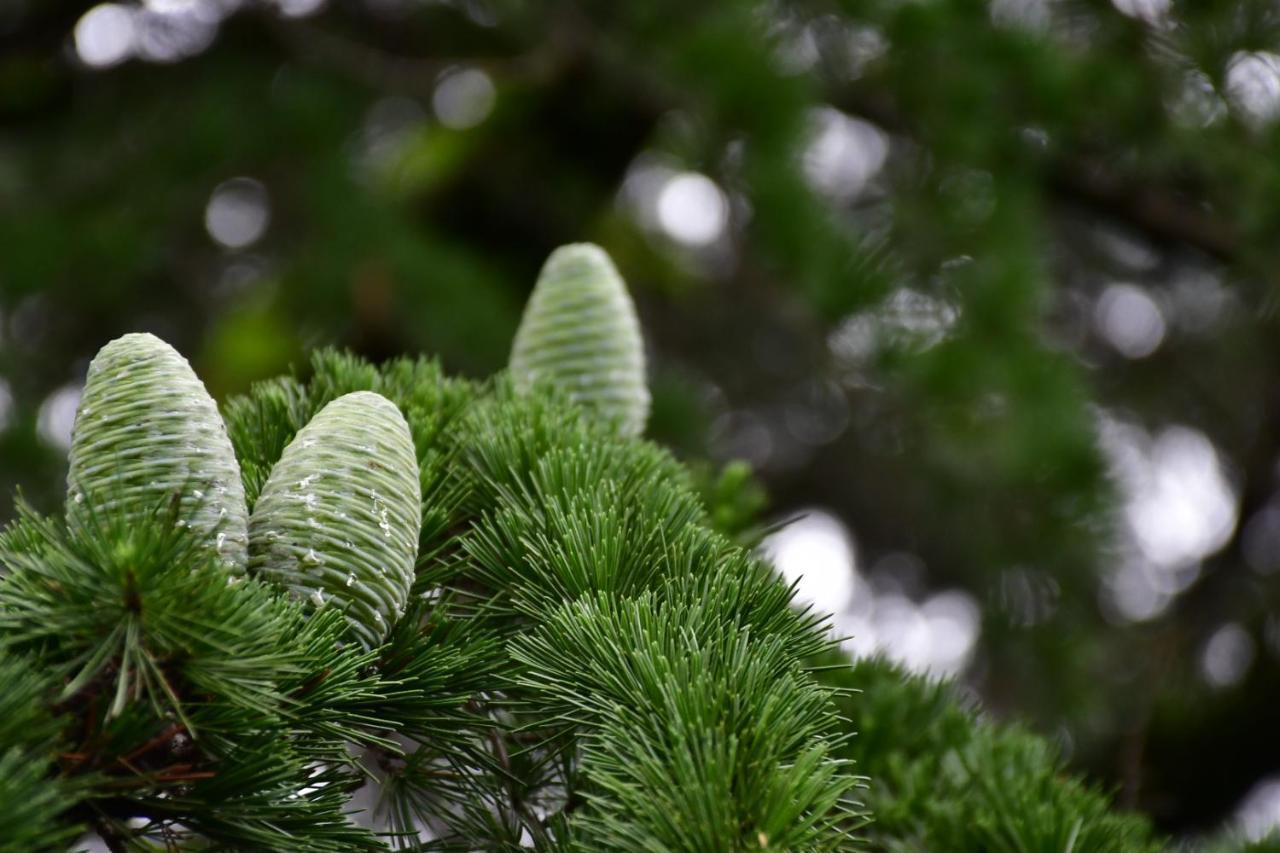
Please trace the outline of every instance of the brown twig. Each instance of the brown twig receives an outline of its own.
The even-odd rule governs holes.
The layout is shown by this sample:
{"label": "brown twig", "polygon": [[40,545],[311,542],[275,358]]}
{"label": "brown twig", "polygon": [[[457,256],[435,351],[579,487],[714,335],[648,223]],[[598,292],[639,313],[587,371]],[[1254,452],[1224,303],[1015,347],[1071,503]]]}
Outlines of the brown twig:
{"label": "brown twig", "polygon": [[128,754],[125,759],[132,761],[145,754],[161,744],[171,740],[174,737],[181,733],[186,731],[186,727],[179,723],[175,723]]}

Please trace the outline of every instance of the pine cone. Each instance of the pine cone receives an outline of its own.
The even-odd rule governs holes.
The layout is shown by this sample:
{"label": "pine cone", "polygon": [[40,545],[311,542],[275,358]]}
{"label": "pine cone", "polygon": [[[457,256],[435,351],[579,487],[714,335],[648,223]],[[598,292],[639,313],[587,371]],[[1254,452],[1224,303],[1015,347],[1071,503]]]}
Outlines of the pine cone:
{"label": "pine cone", "polygon": [[519,390],[526,390],[539,381],[546,380],[565,390],[571,399],[616,425],[622,435],[635,436],[643,432],[650,408],[642,338],[634,306],[623,281],[606,252],[593,244],[572,244],[557,249],[548,259],[539,276],[514,341],[509,367]]}
{"label": "pine cone", "polygon": [[421,492],[414,445],[406,422],[396,405],[374,392],[354,392],[331,401],[295,436],[271,471],[250,519],[250,570],[259,571],[316,606],[342,606],[355,634],[368,648],[378,645],[405,609],[413,579],[421,516]]}
{"label": "pine cone", "polygon": [[179,501],[178,522],[204,535],[228,568],[243,569],[247,555],[247,511],[239,467],[218,408],[186,360],[168,344],[151,334],[128,334],[106,344],[92,360],[73,428],[68,477],[68,521],[74,529],[95,521],[133,520],[160,514],[175,497]]}

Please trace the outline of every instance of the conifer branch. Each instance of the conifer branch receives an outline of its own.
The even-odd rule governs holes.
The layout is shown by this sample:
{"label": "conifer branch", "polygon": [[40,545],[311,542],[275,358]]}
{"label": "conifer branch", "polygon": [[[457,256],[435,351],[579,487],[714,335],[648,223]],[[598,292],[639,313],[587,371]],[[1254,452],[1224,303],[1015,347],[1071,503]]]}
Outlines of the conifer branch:
{"label": "conifer branch", "polygon": [[[869,834],[889,849],[1144,850],[1155,847],[1145,821],[1109,812],[1106,798],[1067,778],[1047,744],[1020,731],[996,729],[953,708],[934,688],[900,673],[840,659],[825,617],[794,605],[795,594],[766,563],[719,532],[687,469],[665,451],[639,439],[643,364],[627,327],[625,394],[584,397],[573,372],[501,377],[483,384],[447,379],[433,361],[403,360],[378,368],[343,353],[318,352],[308,374],[266,382],[224,407],[251,521],[249,574],[229,572],[205,503],[189,501],[176,473],[208,477],[208,454],[186,452],[178,410],[205,418],[207,406],[101,385],[121,368],[96,371],[90,404],[153,417],[164,452],[150,458],[123,432],[99,441],[93,413],[82,415],[74,482],[84,495],[61,521],[24,511],[0,539],[0,849],[45,850],[92,827],[112,849],[190,844],[253,850],[495,849],[588,850],[840,850]],[[160,384],[181,379],[188,397],[204,394],[167,352],[148,339],[103,351],[138,358]],[[375,779],[382,835],[351,821],[351,796]],[[854,799],[865,783],[878,820],[868,831],[866,809]],[[533,336],[532,364],[539,349],[561,333],[548,327]],[[98,456],[120,446],[126,475]],[[315,567],[340,567],[335,587]],[[325,590],[324,607],[300,588]]]}

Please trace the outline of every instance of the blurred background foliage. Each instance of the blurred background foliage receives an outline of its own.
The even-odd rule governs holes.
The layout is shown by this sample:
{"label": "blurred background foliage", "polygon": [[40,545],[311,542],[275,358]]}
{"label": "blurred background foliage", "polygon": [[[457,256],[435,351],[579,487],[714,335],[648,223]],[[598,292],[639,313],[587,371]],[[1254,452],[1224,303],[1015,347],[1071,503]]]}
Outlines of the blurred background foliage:
{"label": "blurred background foliage", "polygon": [[11,515],[13,487],[44,510],[57,506],[74,408],[89,357],[113,335],[149,329],[176,344],[220,397],[301,362],[308,347],[336,342],[373,357],[427,351],[468,376],[500,369],[538,266],[556,244],[591,239],[611,252],[635,294],[649,340],[656,406],[650,433],[700,466],[722,523],[750,525],[759,500],[737,458],[750,463],[785,526],[764,544],[806,597],[833,612],[854,653],[882,651],[912,669],[957,677],[998,718],[1019,719],[1059,740],[1075,765],[1180,837],[1232,826],[1257,836],[1280,817],[1280,607],[1280,351],[1275,274],[1280,244],[1280,5],[1259,0],[738,0],[529,3],[495,0],[0,0],[0,519]]}

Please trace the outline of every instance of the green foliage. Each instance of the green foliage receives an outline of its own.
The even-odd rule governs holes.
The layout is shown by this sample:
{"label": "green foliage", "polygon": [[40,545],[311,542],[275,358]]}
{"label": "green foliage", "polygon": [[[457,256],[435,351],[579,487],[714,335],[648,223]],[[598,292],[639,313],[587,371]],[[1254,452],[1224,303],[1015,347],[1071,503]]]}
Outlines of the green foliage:
{"label": "green foliage", "polygon": [[52,680],[33,669],[27,661],[8,652],[0,652],[0,683],[5,687],[0,693],[0,804],[0,850],[18,852],[63,849],[79,832],[77,821],[68,814],[80,798],[77,786],[65,780],[52,779],[57,752],[61,746],[60,731],[62,721],[48,710],[55,687]]}
{"label": "green foliage", "polygon": [[[1218,691],[1197,681],[1197,652],[1217,625],[1248,625],[1259,647],[1280,575],[1253,572],[1245,531],[1270,508],[1280,436],[1273,393],[1280,380],[1274,272],[1280,207],[1280,126],[1266,107],[1280,35],[1270,0],[1211,2],[772,0],[522,3],[326,3],[315,15],[289,17],[271,5],[206,1],[135,18],[137,56],[105,68],[86,67],[73,48],[83,0],[25,0],[0,12],[0,119],[11,129],[0,149],[0,389],[2,517],[14,482],[45,511],[62,498],[62,455],[39,413],[108,333],[145,326],[171,334],[218,396],[280,371],[314,341],[339,341],[375,358],[398,352],[438,352],[452,368],[480,376],[504,363],[530,281],[552,245],[584,236],[606,246],[627,272],[646,322],[650,367],[697,388],[698,416],[667,420],[658,383],[651,433],[692,454],[749,455],[784,513],[819,501],[854,526],[865,565],[905,548],[923,561],[931,587],[959,587],[986,606],[977,656],[983,690],[1047,728],[1067,727],[1080,765],[1114,775],[1112,752],[1137,726],[1149,739],[1135,791],[1174,828],[1193,831],[1220,819],[1256,777],[1277,763],[1278,740],[1257,724],[1274,704],[1277,663],[1258,654],[1248,687]],[[1111,492],[1094,441],[1099,408],[1157,430],[1179,423],[1210,439],[1242,498],[1237,530],[1155,632],[1102,618],[1115,558],[1108,545]],[[728,227],[712,246],[673,241],[655,215],[655,180],[690,170],[714,179],[727,200]],[[231,249],[209,240],[204,218],[214,189],[235,175],[262,182],[270,225],[251,247]],[[1099,295],[1118,281],[1146,291],[1165,332],[1157,352],[1132,360],[1108,343]],[[481,124],[459,131],[431,113],[453,66],[483,71],[494,86],[493,110]],[[424,501],[424,543],[449,548],[448,514],[467,494]],[[1034,576],[1052,601],[1028,628],[1009,587]],[[1206,796],[1195,774],[1169,768],[1214,766],[1225,783]],[[257,490],[288,437],[254,463],[246,485]],[[149,51],[180,45],[186,32],[192,56],[153,64]],[[1247,749],[1222,749],[1222,731],[1261,731]],[[439,466],[423,461],[423,480],[460,488]],[[1147,693],[1168,725],[1142,726]],[[1174,654],[1153,653],[1151,635],[1173,636]],[[832,403],[829,431],[803,427]],[[288,438],[319,409],[306,399]],[[420,593],[442,565],[423,559]]]}
{"label": "green foliage", "polygon": [[[520,394],[505,377],[485,387],[447,380],[432,362],[400,360],[379,369],[345,354],[317,353],[310,378],[266,382],[225,407],[250,494],[269,507],[260,486],[293,442],[326,435],[306,424],[353,392],[376,391],[401,406],[414,443],[426,517],[436,520],[419,542],[413,598],[381,642],[364,649],[345,641],[347,622],[337,608],[307,608],[261,573],[227,576],[175,500],[70,527],[27,510],[0,538],[0,675],[8,687],[0,706],[0,822],[21,850],[57,846],[88,827],[113,844],[190,842],[260,850],[418,848],[421,825],[436,834],[428,847],[550,850],[847,850],[856,833],[886,850],[1137,851],[1158,849],[1144,820],[1109,812],[1106,797],[1066,776],[1052,747],[1020,729],[995,727],[958,706],[945,689],[873,660],[850,666],[834,649],[824,617],[793,607],[793,594],[767,565],[719,532],[689,473],[664,450],[626,436],[545,387]],[[377,780],[382,837],[349,821],[349,798],[366,779]],[[739,469],[724,476],[716,493],[724,505],[745,506],[751,483]],[[872,822],[853,798],[861,786]],[[367,461],[392,465],[394,456],[379,452]],[[398,464],[412,472],[406,441]]]}
{"label": "green foliage", "polygon": [[746,850],[776,845],[782,849],[841,849],[853,816],[840,803],[856,783],[831,757],[828,741],[837,731],[828,693],[799,671],[788,636],[796,627],[784,596],[776,613],[751,611],[748,618],[779,618],[786,624],[782,638],[724,616],[714,598],[666,602],[663,595],[643,594],[617,604],[605,594],[561,608],[539,631],[514,641],[512,656],[526,668],[517,682],[528,689],[532,727],[574,726],[583,750],[582,769],[597,791],[584,794],[597,810],[586,812],[580,824],[585,842],[597,849]]}
{"label": "green foliage", "polygon": [[[290,442],[325,439],[325,406],[373,389],[404,406],[425,496],[445,496],[434,531],[419,542],[415,596],[384,640],[366,650],[343,641],[348,626],[338,608],[307,608],[250,563],[250,578],[225,575],[173,499],[70,527],[28,512],[0,538],[0,649],[49,673],[34,708],[44,724],[0,741],[5,752],[53,748],[32,740],[41,730],[59,736],[60,764],[36,761],[13,784],[39,784],[54,793],[22,800],[33,824],[67,838],[79,821],[112,843],[195,841],[252,849],[366,849],[387,843],[414,847],[418,825],[431,826],[440,845],[515,847],[529,835],[540,845],[587,849],[636,843],[655,849],[839,848],[858,822],[847,795],[856,781],[834,751],[843,738],[830,694],[800,665],[800,656],[825,649],[824,622],[790,608],[792,593],[763,565],[708,528],[706,512],[682,467],[665,451],[624,437],[548,390],[517,394],[506,379],[486,390],[445,380],[431,363],[400,361],[379,370],[348,356],[322,352],[308,382],[276,379],[226,407],[256,513],[269,509],[274,464],[288,462]],[[347,820],[348,799],[366,774],[380,782],[379,813],[395,834],[381,838]],[[377,452],[366,461],[415,469],[406,442],[399,459]],[[29,817],[4,805],[0,823]],[[328,527],[339,533],[350,521],[335,517]]]}
{"label": "green foliage", "polygon": [[732,536],[742,544],[758,544],[764,536],[758,521],[768,502],[767,494],[748,463],[742,460],[733,460],[717,472],[708,465],[690,465],[699,492],[707,506],[714,527]]}
{"label": "green foliage", "polygon": [[1108,796],[1065,774],[1062,760],[1053,745],[1017,726],[997,726],[966,706],[949,685],[906,673],[881,659],[866,659],[849,666],[832,658],[833,668],[824,678],[855,691],[841,699],[841,709],[858,735],[848,741],[842,754],[871,778],[864,797],[875,819],[868,832],[878,849],[897,851],[950,850],[983,850],[1025,853],[1057,853],[1061,851],[1156,851],[1164,848],[1142,816],[1112,812]]}
{"label": "green foliage", "polygon": [[[9,651],[26,655],[58,685],[50,699],[66,712],[60,728],[65,750],[57,778],[78,785],[88,821],[106,836],[179,837],[193,831],[227,843],[279,850],[289,849],[288,833],[307,826],[316,849],[368,848],[374,837],[348,824],[342,810],[354,777],[345,768],[345,743],[384,741],[363,710],[383,693],[398,690],[367,675],[370,657],[340,646],[343,623],[337,612],[308,619],[300,608],[258,581],[226,576],[197,535],[171,515],[158,512],[153,518],[69,531],[55,521],[26,515],[24,535],[8,539],[0,558],[8,573],[0,585],[0,640]],[[307,792],[300,789],[317,755],[334,763]],[[133,816],[151,819],[141,831],[125,826]],[[185,830],[168,823],[179,818]]]}
{"label": "green foliage", "polygon": [[[582,418],[552,396],[517,394],[501,381],[494,397],[469,412],[464,456],[469,464],[474,518],[452,581],[470,600],[477,619],[510,638],[513,730],[535,737],[525,758],[545,752],[532,769],[563,787],[573,813],[560,830],[588,849],[633,846],[637,849],[749,849],[772,836],[801,847],[837,847],[856,821],[844,797],[853,782],[823,744],[838,733],[827,692],[798,668],[799,654],[826,646],[820,621],[790,611],[791,595],[768,570],[712,531],[689,477],[667,452],[617,436],[609,422]],[[806,779],[807,788],[778,780],[796,772]],[[522,797],[537,793],[527,782]]]}

